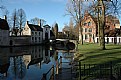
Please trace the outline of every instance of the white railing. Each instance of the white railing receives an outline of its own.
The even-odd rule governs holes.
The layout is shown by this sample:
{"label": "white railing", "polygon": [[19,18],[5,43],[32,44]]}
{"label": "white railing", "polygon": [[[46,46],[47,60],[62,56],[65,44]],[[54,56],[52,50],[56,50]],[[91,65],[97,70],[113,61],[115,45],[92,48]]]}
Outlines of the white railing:
{"label": "white railing", "polygon": [[[105,43],[117,43],[117,44],[121,43],[121,37],[105,37]],[[100,42],[98,41],[98,37],[95,37],[95,43],[96,43]]]}

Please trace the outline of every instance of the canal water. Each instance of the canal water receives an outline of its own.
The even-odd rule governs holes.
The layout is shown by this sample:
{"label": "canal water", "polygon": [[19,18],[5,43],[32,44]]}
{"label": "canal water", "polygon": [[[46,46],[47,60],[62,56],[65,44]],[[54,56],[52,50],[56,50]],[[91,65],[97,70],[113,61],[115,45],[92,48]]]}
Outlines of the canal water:
{"label": "canal water", "polygon": [[69,62],[73,59],[67,57],[72,57],[73,55],[73,53],[71,53],[61,50],[56,50],[51,47],[45,46],[25,46],[23,47],[18,47],[4,48],[0,48],[0,80],[41,80],[43,76],[43,73],[49,72],[48,71],[52,66],[53,64],[55,67],[56,63],[56,60],[60,58],[61,55],[63,57],[63,61],[68,62]]}

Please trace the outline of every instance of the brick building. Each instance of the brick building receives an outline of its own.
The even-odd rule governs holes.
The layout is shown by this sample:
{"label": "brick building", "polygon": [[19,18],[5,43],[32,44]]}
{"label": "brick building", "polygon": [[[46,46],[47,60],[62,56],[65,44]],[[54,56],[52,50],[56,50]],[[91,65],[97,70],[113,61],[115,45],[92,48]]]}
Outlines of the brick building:
{"label": "brick building", "polygon": [[[83,41],[86,42],[94,42],[96,36],[97,38],[98,36],[98,27],[97,18],[95,18],[90,14],[87,12],[86,11],[83,19],[82,22],[82,26],[83,32],[82,30],[83,37]],[[105,25],[106,23],[105,30],[105,36],[107,33],[110,37],[114,36],[115,33],[116,35],[116,31],[117,29],[120,30],[120,24],[119,19],[118,19],[115,17],[111,15],[107,16],[106,17],[106,21]],[[79,41],[81,38],[80,33],[79,35]]]}

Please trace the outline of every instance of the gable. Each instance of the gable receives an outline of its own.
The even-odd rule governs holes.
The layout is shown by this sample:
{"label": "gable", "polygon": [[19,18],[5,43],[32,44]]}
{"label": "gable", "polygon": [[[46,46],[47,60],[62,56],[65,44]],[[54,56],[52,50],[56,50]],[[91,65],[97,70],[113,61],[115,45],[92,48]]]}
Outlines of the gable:
{"label": "gable", "polygon": [[3,30],[9,30],[9,27],[7,21],[3,19],[0,19],[0,29]]}
{"label": "gable", "polygon": [[97,18],[93,18],[90,14],[86,15],[85,14],[83,21],[82,20],[82,25],[88,27],[96,27],[97,25]]}

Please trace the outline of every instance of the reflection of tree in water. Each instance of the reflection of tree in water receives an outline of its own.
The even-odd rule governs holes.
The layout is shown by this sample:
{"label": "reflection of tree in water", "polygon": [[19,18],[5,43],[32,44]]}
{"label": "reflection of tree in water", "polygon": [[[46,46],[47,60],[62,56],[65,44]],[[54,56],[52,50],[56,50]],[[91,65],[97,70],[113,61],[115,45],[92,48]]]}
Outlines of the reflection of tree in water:
{"label": "reflection of tree in water", "polygon": [[26,67],[24,63],[23,58],[22,56],[18,56],[16,57],[12,57],[11,62],[11,70],[13,74],[15,77],[16,78],[20,78],[21,79],[25,76],[26,72]]}

